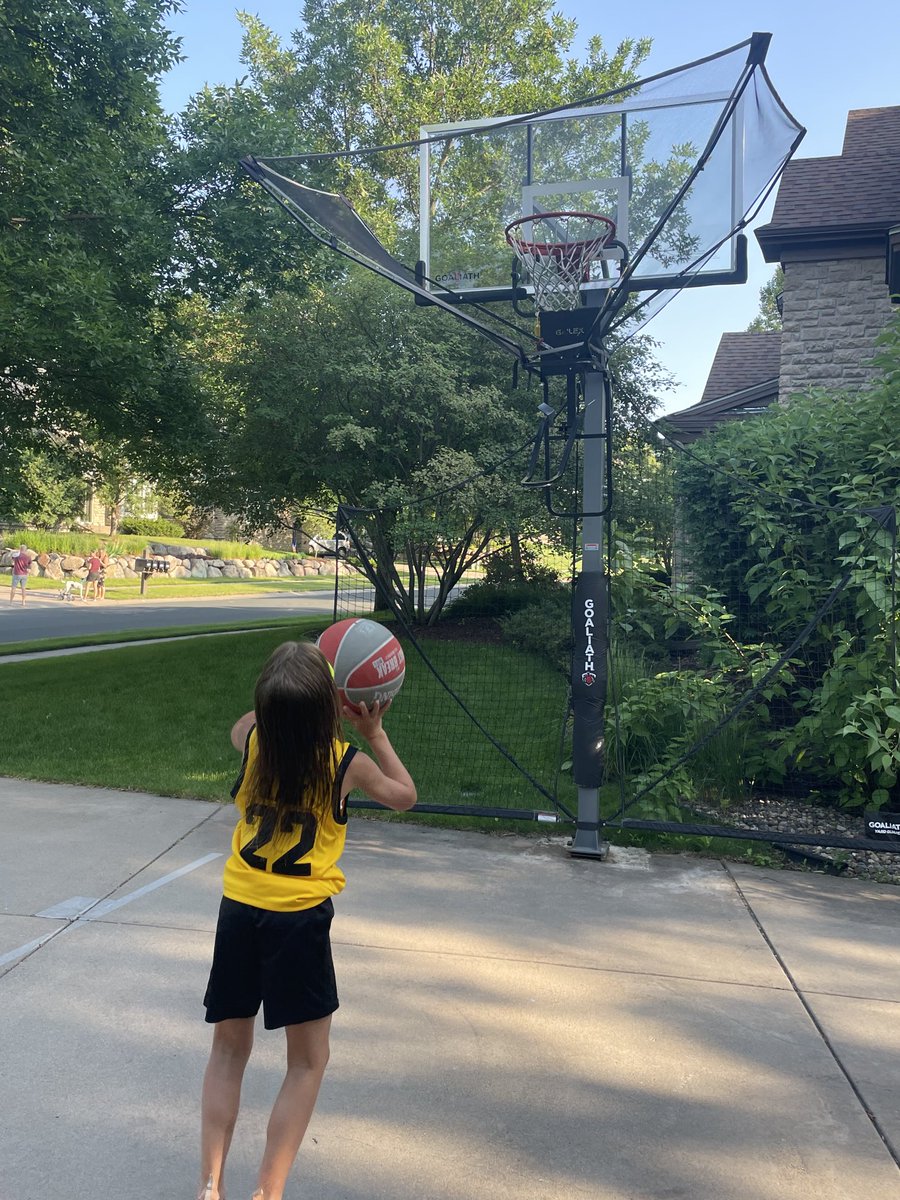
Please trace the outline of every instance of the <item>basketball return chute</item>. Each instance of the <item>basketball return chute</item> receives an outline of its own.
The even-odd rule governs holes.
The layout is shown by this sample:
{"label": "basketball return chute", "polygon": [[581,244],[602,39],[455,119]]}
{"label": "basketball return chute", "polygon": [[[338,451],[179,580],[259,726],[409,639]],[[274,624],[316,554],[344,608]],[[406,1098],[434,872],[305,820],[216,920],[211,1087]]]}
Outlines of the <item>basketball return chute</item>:
{"label": "basketball return chute", "polygon": [[[608,641],[609,577],[603,542],[615,504],[611,444],[614,404],[609,358],[612,338],[631,337],[681,289],[747,281],[746,230],[771,192],[805,132],[782,104],[764,67],[771,35],[758,33],[734,47],[612,91],[529,115],[436,124],[422,128],[420,139],[387,147],[358,148],[327,155],[259,156],[242,159],[244,169],[320,244],[409,292],[417,305],[438,307],[513,357],[517,366],[542,381],[540,422],[522,485],[542,492],[550,512],[581,523],[581,570],[573,594],[574,654],[571,681],[574,718],[573,771],[578,790],[578,818],[572,854],[602,857],[599,789],[604,777],[604,724]],[[356,172],[370,168],[373,186],[365,194],[402,195],[404,182],[418,174],[418,213],[400,204],[394,241],[408,246],[414,224],[419,228],[419,256],[413,263],[387,246],[341,194],[313,185],[335,159],[351,159]],[[581,450],[583,489],[576,509],[554,508],[553,489],[565,475],[576,446]],[[418,161],[392,180],[384,163],[401,161],[405,154]],[[551,402],[551,380],[564,379],[565,402]]]}

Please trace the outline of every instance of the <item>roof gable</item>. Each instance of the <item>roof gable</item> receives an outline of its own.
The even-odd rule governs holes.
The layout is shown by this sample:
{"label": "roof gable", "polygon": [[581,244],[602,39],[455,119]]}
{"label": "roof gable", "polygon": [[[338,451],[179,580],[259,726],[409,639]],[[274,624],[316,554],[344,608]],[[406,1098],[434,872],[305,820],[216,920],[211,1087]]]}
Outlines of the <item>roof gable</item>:
{"label": "roof gable", "polygon": [[777,378],[780,370],[781,348],[781,331],[741,332],[724,333],[720,340],[700,403],[723,397]]}
{"label": "roof gable", "polygon": [[781,179],[771,222],[757,231],[767,259],[771,262],[780,249],[790,243],[792,232],[817,233],[826,239],[840,240],[842,232],[863,227],[881,235],[900,220],[900,106],[888,108],[855,110],[848,113],[842,155],[795,160],[787,164]]}

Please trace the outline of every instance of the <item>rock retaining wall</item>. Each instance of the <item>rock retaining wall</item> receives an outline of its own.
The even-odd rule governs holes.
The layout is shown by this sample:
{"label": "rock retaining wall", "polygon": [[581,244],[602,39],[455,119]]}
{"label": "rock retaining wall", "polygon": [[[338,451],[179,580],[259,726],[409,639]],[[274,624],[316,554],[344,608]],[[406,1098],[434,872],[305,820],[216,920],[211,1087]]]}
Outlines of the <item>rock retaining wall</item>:
{"label": "rock retaining wall", "polygon": [[[354,573],[355,569],[345,562],[331,558],[314,559],[301,557],[248,559],[231,558],[219,559],[202,547],[170,546],[154,542],[148,548],[151,553],[142,557],[166,558],[170,565],[167,577],[179,579],[205,579],[228,578],[234,579],[302,577]],[[69,579],[83,580],[88,572],[85,557],[54,552],[39,552],[29,549],[32,559],[29,575],[63,581]],[[137,555],[110,556],[106,572],[108,578],[140,578],[140,573],[134,568]],[[16,549],[0,546],[0,571],[11,572],[12,560],[22,542],[17,542]]]}

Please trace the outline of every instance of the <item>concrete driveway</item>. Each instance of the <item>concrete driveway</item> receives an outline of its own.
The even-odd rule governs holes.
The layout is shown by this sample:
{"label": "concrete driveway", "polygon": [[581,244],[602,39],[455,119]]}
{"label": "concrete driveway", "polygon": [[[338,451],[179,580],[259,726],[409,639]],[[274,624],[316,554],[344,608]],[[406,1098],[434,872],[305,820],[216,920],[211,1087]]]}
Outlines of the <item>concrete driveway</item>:
{"label": "concrete driveway", "polygon": [[[610,863],[573,860],[554,842],[353,820],[344,863],[349,887],[339,899],[333,933],[342,1007],[335,1019],[332,1062],[287,1195],[294,1200],[668,1200],[870,1200],[900,1196],[900,889],[809,875],[773,872],[637,851],[616,851]],[[0,1154],[1,1200],[175,1199],[195,1196],[198,1091],[209,1040],[201,1006],[232,813],[214,804],[0,779],[4,832],[0,853],[0,1104],[4,1115]],[[260,1030],[248,1074],[229,1176],[229,1200],[249,1197],[269,1107],[280,1082],[283,1037]]]}

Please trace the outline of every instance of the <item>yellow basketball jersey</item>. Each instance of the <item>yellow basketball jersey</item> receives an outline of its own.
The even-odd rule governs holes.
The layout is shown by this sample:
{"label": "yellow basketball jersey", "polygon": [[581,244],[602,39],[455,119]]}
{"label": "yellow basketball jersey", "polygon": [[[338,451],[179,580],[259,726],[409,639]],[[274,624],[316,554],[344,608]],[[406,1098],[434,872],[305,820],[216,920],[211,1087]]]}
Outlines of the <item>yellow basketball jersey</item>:
{"label": "yellow basketball jersey", "polygon": [[256,727],[248,735],[241,771],[232,792],[239,815],[232,839],[232,849],[224,870],[223,890],[226,897],[259,908],[275,911],[295,911],[313,907],[344,889],[345,877],[337,864],[345,845],[347,816],[346,805],[340,795],[343,775],[356,750],[343,742],[335,742],[336,769],[331,803],[324,817],[317,818],[311,813],[304,813],[290,832],[279,832],[269,841],[260,841],[259,824],[245,819],[249,797],[248,779],[257,754]]}

